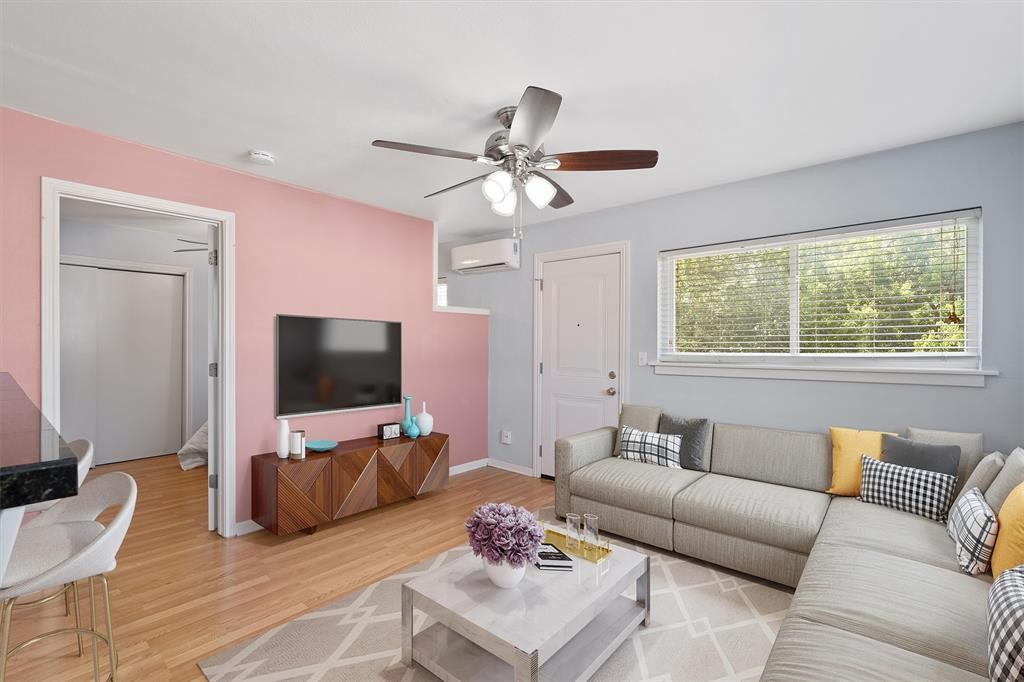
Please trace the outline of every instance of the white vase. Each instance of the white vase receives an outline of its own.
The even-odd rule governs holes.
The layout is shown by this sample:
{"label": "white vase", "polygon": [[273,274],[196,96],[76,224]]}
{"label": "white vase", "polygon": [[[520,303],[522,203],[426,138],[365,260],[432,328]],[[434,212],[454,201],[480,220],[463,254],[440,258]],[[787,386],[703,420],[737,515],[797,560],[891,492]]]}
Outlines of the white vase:
{"label": "white vase", "polygon": [[516,568],[503,561],[497,564],[494,564],[482,559],[487,576],[497,587],[507,589],[516,587],[525,575],[526,565]]}
{"label": "white vase", "polygon": [[277,450],[277,454],[279,458],[287,458],[289,455],[289,424],[287,419],[278,419]]}
{"label": "white vase", "polygon": [[433,416],[427,412],[427,404],[424,400],[422,412],[418,415],[416,415],[416,422],[420,430],[420,436],[425,436],[431,434],[433,427]]}

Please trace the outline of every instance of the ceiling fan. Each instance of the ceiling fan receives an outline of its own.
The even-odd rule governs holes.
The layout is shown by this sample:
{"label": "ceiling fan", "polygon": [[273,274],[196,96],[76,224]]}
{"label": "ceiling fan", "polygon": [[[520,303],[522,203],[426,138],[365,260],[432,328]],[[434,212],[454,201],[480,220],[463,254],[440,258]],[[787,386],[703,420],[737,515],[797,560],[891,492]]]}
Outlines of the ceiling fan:
{"label": "ceiling fan", "polygon": [[184,248],[176,249],[171,252],[175,253],[195,252],[204,251],[208,251],[209,247],[207,241],[201,241],[181,238],[177,238],[176,241],[183,242],[189,244],[202,245],[201,247],[191,248]]}
{"label": "ceiling fan", "polygon": [[427,146],[383,140],[373,140],[373,146],[429,155],[468,160],[497,169],[429,194],[426,199],[480,181],[482,192],[496,214],[503,216],[514,216],[518,204],[521,208],[523,193],[538,210],[548,206],[557,209],[573,204],[573,197],[543,171],[596,171],[654,168],[659,158],[656,150],[608,150],[545,154],[543,143],[554,122],[562,100],[561,95],[539,87],[528,86],[517,106],[502,107],[495,115],[504,128],[488,136],[482,155]]}

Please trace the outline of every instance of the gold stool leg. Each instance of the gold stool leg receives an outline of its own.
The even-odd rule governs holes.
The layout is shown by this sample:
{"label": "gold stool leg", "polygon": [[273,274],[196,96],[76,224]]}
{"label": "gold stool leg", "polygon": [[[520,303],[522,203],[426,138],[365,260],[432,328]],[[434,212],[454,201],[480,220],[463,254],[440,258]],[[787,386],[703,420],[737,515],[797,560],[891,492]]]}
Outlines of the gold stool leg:
{"label": "gold stool leg", "polygon": [[15,599],[11,599],[0,602],[0,682],[4,682],[6,675],[6,668],[8,653],[9,637]]}
{"label": "gold stool leg", "polygon": [[[97,623],[97,618],[94,595],[94,581],[93,577],[88,577],[88,597],[90,612],[90,619],[91,631],[98,634]],[[98,648],[96,638],[92,636],[92,656],[95,682],[100,682],[98,656]]]}
{"label": "gold stool leg", "polygon": [[103,597],[107,631],[107,640],[110,662],[110,682],[117,682],[117,674],[118,660],[114,638],[112,618],[110,607],[109,591],[107,577],[101,573],[98,577],[102,585]]}
{"label": "gold stool leg", "polygon": [[65,584],[63,589],[65,610],[65,617],[70,616],[70,597],[68,589],[69,585]]}
{"label": "gold stool leg", "polygon": [[[81,630],[80,600],[77,582],[71,584],[74,603],[75,627]],[[77,633],[78,657],[83,656],[83,646],[81,633]]]}

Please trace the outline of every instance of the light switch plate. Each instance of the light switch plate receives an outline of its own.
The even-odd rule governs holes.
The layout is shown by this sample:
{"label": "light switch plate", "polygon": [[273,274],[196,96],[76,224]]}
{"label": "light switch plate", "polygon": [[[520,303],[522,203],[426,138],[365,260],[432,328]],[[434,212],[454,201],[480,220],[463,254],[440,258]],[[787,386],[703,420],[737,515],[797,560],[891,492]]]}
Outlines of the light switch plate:
{"label": "light switch plate", "polygon": [[511,444],[511,432],[507,430],[502,430],[500,433],[500,442],[503,444]]}
{"label": "light switch plate", "polygon": [[646,366],[648,363],[647,352],[639,351],[637,358],[637,362],[639,366]]}

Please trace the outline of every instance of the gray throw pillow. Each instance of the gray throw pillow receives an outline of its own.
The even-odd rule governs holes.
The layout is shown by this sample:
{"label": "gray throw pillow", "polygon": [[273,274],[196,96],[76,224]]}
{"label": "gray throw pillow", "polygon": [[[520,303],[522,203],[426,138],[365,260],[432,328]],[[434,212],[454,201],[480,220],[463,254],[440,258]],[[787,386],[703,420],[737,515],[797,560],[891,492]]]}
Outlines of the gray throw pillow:
{"label": "gray throw pillow", "polygon": [[953,505],[970,490],[976,487],[981,491],[983,496],[1004,466],[1005,456],[998,452],[993,452],[983,457],[971,474],[961,487],[961,491]]}
{"label": "gray throw pillow", "polygon": [[1003,503],[1012,490],[1024,481],[1024,449],[1018,447],[1008,456],[1002,469],[984,493],[984,497],[992,509],[998,513]]}
{"label": "gray throw pillow", "polygon": [[907,426],[907,436],[908,440],[940,445],[959,445],[961,449],[960,465],[958,470],[957,493],[965,489],[965,482],[971,474],[984,455],[983,450],[983,433],[964,433],[920,428]]}
{"label": "gray throw pillow", "polygon": [[624,404],[621,409],[618,432],[617,432],[613,455],[618,456],[621,450],[622,429],[625,425],[644,432],[657,432],[661,413],[661,407]]}
{"label": "gray throw pillow", "polygon": [[680,446],[679,461],[683,468],[699,471],[706,471],[705,462],[705,450],[708,442],[709,422],[707,418],[691,418],[677,417],[666,414],[661,414],[658,432],[662,434],[677,435],[682,437]]}
{"label": "gray throw pillow", "polygon": [[897,436],[882,434],[882,461],[893,464],[940,473],[950,476],[957,477],[961,453],[960,445],[936,445],[913,441]]}

